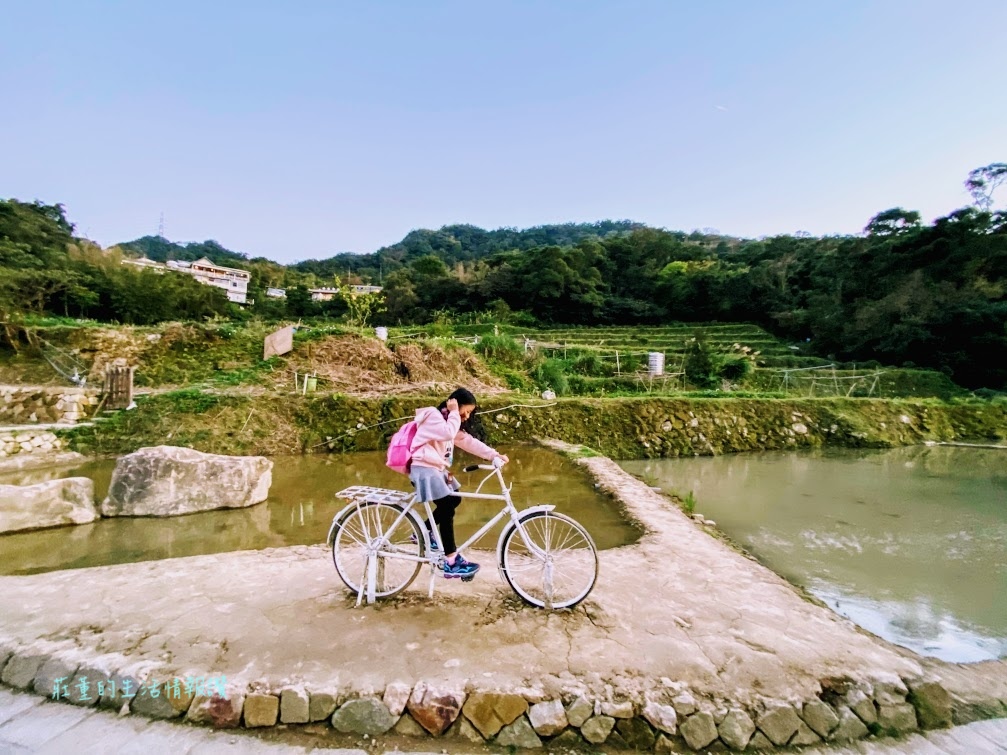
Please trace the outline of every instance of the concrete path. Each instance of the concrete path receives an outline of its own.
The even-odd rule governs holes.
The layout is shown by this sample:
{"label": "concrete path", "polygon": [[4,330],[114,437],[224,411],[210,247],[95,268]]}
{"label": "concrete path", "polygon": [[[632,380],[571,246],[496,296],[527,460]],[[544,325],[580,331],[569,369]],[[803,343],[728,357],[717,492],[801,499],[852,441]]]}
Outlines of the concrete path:
{"label": "concrete path", "polygon": [[[377,752],[420,752],[423,744],[430,746],[430,741],[394,742],[379,740],[366,743],[368,750],[316,740],[310,744],[265,741],[247,732],[228,732],[176,723],[159,722],[133,716],[120,716],[111,712],[77,708],[66,704],[51,702],[39,696],[0,689],[0,755],[25,755],[29,753],[96,755],[114,752],[120,755],[169,755],[235,753],[254,755],[290,755],[318,750],[344,755],[372,755]],[[896,740],[861,741],[854,746],[817,748],[802,751],[807,755],[995,755],[1007,752],[1007,719],[998,719]],[[438,739],[435,747],[438,752],[512,752],[506,748],[473,747]]]}

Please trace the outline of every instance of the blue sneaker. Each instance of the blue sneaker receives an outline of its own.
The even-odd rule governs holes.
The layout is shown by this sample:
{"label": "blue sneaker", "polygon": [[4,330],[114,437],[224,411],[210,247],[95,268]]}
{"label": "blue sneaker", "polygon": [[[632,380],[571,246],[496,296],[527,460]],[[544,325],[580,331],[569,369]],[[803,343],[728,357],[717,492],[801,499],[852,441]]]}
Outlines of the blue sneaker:
{"label": "blue sneaker", "polygon": [[[440,546],[434,538],[432,533],[428,533],[430,544],[431,550],[437,551],[440,550]],[[410,542],[414,544],[418,542],[417,538],[415,534],[411,534],[409,538]]]}
{"label": "blue sneaker", "polygon": [[445,561],[443,565],[444,574],[445,578],[460,578],[464,581],[468,581],[472,579],[480,568],[479,564],[467,561],[459,554],[458,554],[453,565]]}

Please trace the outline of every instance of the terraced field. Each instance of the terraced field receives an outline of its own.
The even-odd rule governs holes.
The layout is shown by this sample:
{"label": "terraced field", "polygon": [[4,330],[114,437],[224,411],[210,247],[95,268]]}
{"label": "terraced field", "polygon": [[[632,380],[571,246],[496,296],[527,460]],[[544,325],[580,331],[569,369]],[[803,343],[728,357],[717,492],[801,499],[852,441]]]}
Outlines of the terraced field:
{"label": "terraced field", "polygon": [[[603,360],[607,367],[603,376],[589,372],[576,380],[576,392],[590,394],[624,390],[666,393],[682,391],[687,387],[682,379],[684,361],[691,340],[701,336],[714,354],[754,357],[755,370],[737,388],[802,396],[951,397],[964,392],[941,373],[925,370],[881,366],[877,362],[857,363],[830,361],[804,352],[805,344],[782,341],[757,325],[737,323],[720,324],[679,324],[662,326],[535,329],[510,326],[497,327],[497,332],[511,336],[528,350],[535,349],[546,356],[570,364],[575,370],[579,360]],[[664,377],[654,379],[648,372],[648,356],[656,352],[664,356]],[[492,326],[455,327],[457,334],[477,335],[492,332]]]}

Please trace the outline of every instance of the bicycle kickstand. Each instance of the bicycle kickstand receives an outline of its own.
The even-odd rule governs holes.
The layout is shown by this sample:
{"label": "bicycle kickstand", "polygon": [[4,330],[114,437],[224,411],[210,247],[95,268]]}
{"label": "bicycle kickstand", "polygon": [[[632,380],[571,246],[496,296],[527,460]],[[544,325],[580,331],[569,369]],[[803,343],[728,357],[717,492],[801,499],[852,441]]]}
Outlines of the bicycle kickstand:
{"label": "bicycle kickstand", "polygon": [[431,563],[430,568],[430,578],[428,594],[428,598],[432,599],[434,595],[436,577],[437,575],[437,567],[435,563]]}

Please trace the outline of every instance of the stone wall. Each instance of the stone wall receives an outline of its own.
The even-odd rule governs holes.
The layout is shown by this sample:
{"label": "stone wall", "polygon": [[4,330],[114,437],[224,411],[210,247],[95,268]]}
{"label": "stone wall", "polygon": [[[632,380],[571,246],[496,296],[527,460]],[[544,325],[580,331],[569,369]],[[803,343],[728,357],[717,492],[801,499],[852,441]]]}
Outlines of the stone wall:
{"label": "stone wall", "polygon": [[386,734],[424,738],[443,736],[480,745],[487,742],[509,748],[583,748],[589,745],[663,752],[766,750],[822,743],[846,743],[876,735],[899,735],[922,729],[947,727],[958,721],[951,696],[936,680],[889,678],[857,683],[840,679],[824,681],[820,696],[804,701],[766,701],[752,707],[701,697],[671,681],[641,697],[622,696],[617,690],[599,698],[575,687],[548,690],[537,685],[518,689],[496,689],[422,681],[412,684],[397,681],[365,693],[346,688],[310,689],[300,685],[237,685],[220,676],[194,672],[171,680],[135,664],[118,666],[110,654],[93,660],[76,653],[6,642],[0,643],[0,670],[4,684],[77,705],[103,707],[157,719],[179,719],[220,728],[255,728],[324,722],[341,734],[376,737]]}
{"label": "stone wall", "polygon": [[63,446],[63,442],[53,433],[48,430],[20,429],[16,431],[0,431],[0,459],[20,454],[38,454],[59,451]]}
{"label": "stone wall", "polygon": [[90,417],[98,403],[99,389],[92,388],[0,386],[0,425],[14,425],[54,423],[71,423]]}

